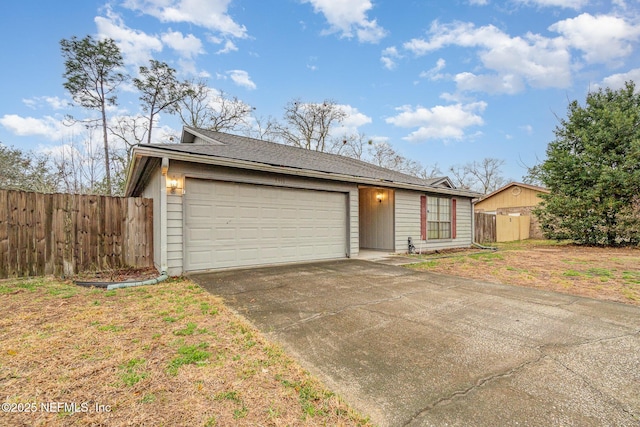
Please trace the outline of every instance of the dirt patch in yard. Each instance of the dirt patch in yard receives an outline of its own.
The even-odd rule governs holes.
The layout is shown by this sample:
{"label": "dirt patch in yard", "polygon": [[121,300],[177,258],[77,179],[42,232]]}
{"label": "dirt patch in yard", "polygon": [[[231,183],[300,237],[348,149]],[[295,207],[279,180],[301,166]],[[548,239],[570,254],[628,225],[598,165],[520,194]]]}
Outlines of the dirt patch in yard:
{"label": "dirt patch in yard", "polygon": [[0,405],[0,425],[25,426],[136,425],[201,426],[369,425],[368,421],[356,413],[302,368],[278,346],[271,343],[245,321],[227,309],[223,302],[188,280],[172,279],[157,285],[109,291],[78,286],[51,278],[0,281]]}
{"label": "dirt patch in yard", "polygon": [[557,243],[546,241],[525,241],[498,245],[498,251],[472,250],[447,254],[428,254],[417,256],[424,261],[410,266],[412,268],[513,285],[524,286],[601,299],[640,305],[640,248],[604,248],[580,246],[567,243]]}

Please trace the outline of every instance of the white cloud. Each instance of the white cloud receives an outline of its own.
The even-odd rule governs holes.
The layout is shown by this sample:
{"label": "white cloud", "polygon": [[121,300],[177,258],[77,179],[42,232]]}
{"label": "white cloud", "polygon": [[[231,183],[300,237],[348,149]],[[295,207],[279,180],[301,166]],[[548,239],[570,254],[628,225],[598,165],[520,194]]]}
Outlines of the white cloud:
{"label": "white cloud", "polygon": [[229,77],[236,85],[243,87],[250,90],[253,90],[257,88],[256,84],[252,81],[247,71],[241,70],[230,70],[226,72]]}
{"label": "white cloud", "polygon": [[13,114],[8,114],[0,118],[0,124],[13,134],[19,136],[42,136],[53,141],[57,141],[62,139],[72,133],[71,127],[65,125],[62,121],[50,116],[45,116],[42,118],[24,117]]}
{"label": "white cloud", "polygon": [[421,72],[419,76],[422,78],[426,78],[433,81],[442,79],[444,76],[439,72],[446,67],[446,60],[440,57],[437,61],[435,66],[429,70]]}
{"label": "white cloud", "polygon": [[520,78],[533,87],[568,87],[571,82],[571,57],[565,41],[561,38],[548,38],[529,33],[522,37],[512,37],[492,25],[476,27],[471,23],[456,22],[446,25],[435,22],[431,26],[428,39],[413,39],[405,43],[403,47],[419,56],[438,50],[451,45],[469,48],[479,48],[478,55],[484,67],[495,72],[497,76],[479,76],[462,74],[459,79],[461,83],[466,83],[476,90],[483,90],[481,83],[488,84],[486,92],[496,92],[500,87],[495,81],[513,82],[502,86],[505,92],[512,93],[515,88],[524,89],[521,85],[514,85]]}
{"label": "white cloud", "polygon": [[347,118],[343,121],[342,125],[348,127],[357,128],[361,126],[372,122],[372,118],[358,111],[358,109],[349,105],[340,104],[336,106],[347,114]]}
{"label": "white cloud", "polygon": [[521,92],[524,88],[524,84],[521,78],[513,74],[497,75],[478,75],[468,72],[464,72],[458,74],[454,77],[458,90],[473,92],[485,92],[494,94],[499,93],[514,94]]}
{"label": "white cloud", "polygon": [[162,41],[156,36],[149,35],[141,31],[128,28],[124,23],[120,16],[107,9],[107,17],[96,17],[95,20],[99,36],[105,38],[109,38],[114,39],[122,53],[125,63],[135,66],[135,67],[146,64],[152,57],[152,52],[158,52],[162,51],[163,47]]}
{"label": "white cloud", "polygon": [[344,0],[340,1],[330,0],[303,0],[304,2],[312,4],[316,13],[323,13],[331,28],[325,33],[341,33],[341,37],[351,38],[355,36],[360,42],[377,43],[388,34],[385,29],[378,25],[376,19],[368,20],[367,13],[373,6],[370,0]]}
{"label": "white cloud", "polygon": [[350,105],[342,104],[336,104],[336,108],[345,112],[347,116],[340,125],[335,127],[331,132],[331,136],[337,138],[341,138],[346,135],[352,135],[360,133],[359,127],[368,124],[372,122],[372,118],[358,111],[358,109]]}
{"label": "white cloud", "polygon": [[620,89],[624,87],[626,82],[631,81],[637,82],[636,85],[636,92],[640,92],[640,68],[636,68],[623,73],[614,74],[603,79],[602,84],[595,87],[603,86],[616,90]]}
{"label": "white cloud", "polygon": [[414,107],[406,105],[395,109],[401,112],[395,116],[387,118],[386,122],[399,127],[408,128],[418,127],[416,131],[412,132],[403,139],[415,142],[425,141],[430,139],[459,140],[466,138],[465,129],[472,126],[479,126],[484,124],[483,118],[478,114],[483,112],[487,105],[484,101],[465,104],[457,104],[444,106],[440,105],[430,108],[419,106]]}
{"label": "white cloud", "polygon": [[399,58],[401,57],[396,46],[386,47],[382,52],[381,61],[383,63],[384,67],[390,70],[395,68],[396,64],[395,59]]}
{"label": "white cloud", "polygon": [[589,0],[514,0],[517,2],[522,4],[527,5],[542,7],[557,7],[575,9],[577,10],[585,6],[589,3]]}
{"label": "white cloud", "polygon": [[67,109],[70,105],[70,101],[66,99],[62,99],[56,96],[52,97],[48,96],[43,96],[41,97],[35,97],[27,99],[23,99],[22,101],[25,105],[34,110],[40,108],[45,105],[54,110],[60,110]]}
{"label": "white cloud", "polygon": [[488,0],[469,0],[469,4],[472,5],[474,5],[483,6],[488,4]]}
{"label": "white cloud", "polygon": [[230,40],[226,40],[224,44],[224,47],[216,52],[216,54],[224,54],[229,53],[233,51],[238,51],[238,47],[231,41]]}
{"label": "white cloud", "polygon": [[228,15],[228,8],[231,0],[126,0],[123,5],[124,7],[144,13],[155,17],[163,22],[180,22],[189,23],[222,33],[222,34],[239,38],[247,38],[247,31],[245,26],[237,23]]}
{"label": "white cloud", "polygon": [[181,56],[185,58],[192,58],[200,54],[204,53],[201,40],[190,33],[185,37],[181,32],[175,31],[170,31],[162,34],[161,39],[165,44],[177,52]]}
{"label": "white cloud", "polygon": [[640,26],[635,26],[618,17],[604,15],[594,16],[587,13],[583,13],[577,17],[560,21],[550,26],[549,30],[561,33],[569,45],[584,52],[584,59],[591,63],[604,63],[630,55],[633,49],[631,43],[637,41],[640,34]]}

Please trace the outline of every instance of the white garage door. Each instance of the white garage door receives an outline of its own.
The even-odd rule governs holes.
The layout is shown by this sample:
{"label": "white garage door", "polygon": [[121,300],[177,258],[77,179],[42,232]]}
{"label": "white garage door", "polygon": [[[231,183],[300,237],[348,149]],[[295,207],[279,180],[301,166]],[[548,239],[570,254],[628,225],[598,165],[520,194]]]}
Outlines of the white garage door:
{"label": "white garage door", "polygon": [[185,191],[185,270],[190,271],[219,268],[326,259],[345,257],[347,237],[347,202],[345,193],[318,191],[193,179],[188,179]]}

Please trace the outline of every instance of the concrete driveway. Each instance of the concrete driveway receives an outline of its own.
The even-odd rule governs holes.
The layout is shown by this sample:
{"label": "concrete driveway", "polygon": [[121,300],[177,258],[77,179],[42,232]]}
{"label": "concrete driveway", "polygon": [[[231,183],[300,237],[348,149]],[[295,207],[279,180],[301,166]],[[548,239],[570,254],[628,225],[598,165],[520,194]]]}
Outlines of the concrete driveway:
{"label": "concrete driveway", "polygon": [[224,298],[228,305],[247,318],[272,339],[279,342],[308,369],[357,409],[370,416],[374,423],[385,426],[640,426],[640,308],[525,288],[493,284],[358,260],[339,261],[217,272],[193,275],[192,279],[211,292]]}

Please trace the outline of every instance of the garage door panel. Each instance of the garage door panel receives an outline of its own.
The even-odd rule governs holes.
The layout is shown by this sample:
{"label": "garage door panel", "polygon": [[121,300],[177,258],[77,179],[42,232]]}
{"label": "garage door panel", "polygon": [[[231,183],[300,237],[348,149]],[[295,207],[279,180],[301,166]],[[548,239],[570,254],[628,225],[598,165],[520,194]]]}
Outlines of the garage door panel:
{"label": "garage door panel", "polygon": [[186,214],[185,229],[185,271],[206,269],[345,257],[347,239],[346,194],[340,193],[189,179],[186,184],[185,209]]}
{"label": "garage door panel", "polygon": [[211,232],[211,228],[193,228],[188,230],[187,237],[191,240],[195,242],[200,241],[198,240],[204,241],[208,241],[212,239]]}

